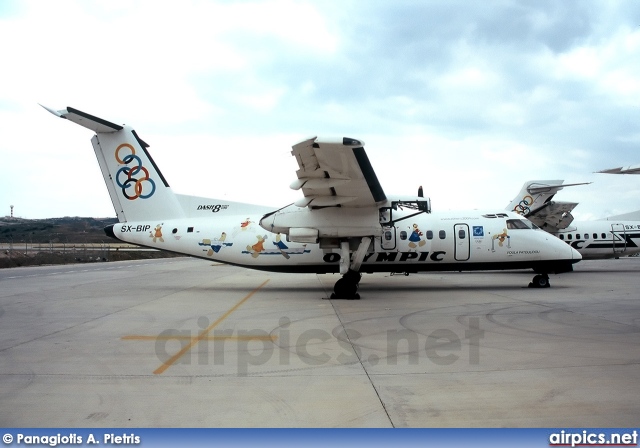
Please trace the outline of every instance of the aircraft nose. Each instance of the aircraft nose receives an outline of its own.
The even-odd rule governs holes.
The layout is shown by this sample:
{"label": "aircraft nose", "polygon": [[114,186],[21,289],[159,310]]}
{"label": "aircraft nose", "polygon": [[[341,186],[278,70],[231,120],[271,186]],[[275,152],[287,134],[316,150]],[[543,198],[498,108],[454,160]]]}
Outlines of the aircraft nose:
{"label": "aircraft nose", "polygon": [[571,255],[573,260],[579,261],[582,260],[582,255],[577,250],[570,246],[568,246],[571,250]]}

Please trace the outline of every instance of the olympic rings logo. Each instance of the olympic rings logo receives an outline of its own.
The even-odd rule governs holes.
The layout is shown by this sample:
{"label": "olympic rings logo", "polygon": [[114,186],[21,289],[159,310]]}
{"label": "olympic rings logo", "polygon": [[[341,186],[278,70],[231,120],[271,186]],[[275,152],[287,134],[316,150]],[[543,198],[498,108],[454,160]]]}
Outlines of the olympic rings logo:
{"label": "olympic rings logo", "polygon": [[[116,183],[122,190],[123,195],[130,200],[134,200],[138,198],[146,199],[152,196],[156,190],[155,182],[149,176],[149,172],[142,164],[140,157],[136,156],[134,147],[128,143],[123,143],[116,148],[115,154],[115,158],[118,163],[124,165],[128,165],[134,161],[134,167],[125,166],[119,169],[116,174]],[[131,153],[121,158],[120,151],[124,148],[129,149]],[[148,182],[150,191],[143,194],[143,182]],[[133,194],[130,194],[131,190],[126,190],[133,185]],[[132,177],[137,175],[142,172],[142,176]]]}
{"label": "olympic rings logo", "polygon": [[533,204],[534,200],[533,200],[532,196],[528,195],[521,200],[519,204],[514,207],[513,211],[521,215],[525,215],[529,213],[530,212],[530,208],[529,206]]}

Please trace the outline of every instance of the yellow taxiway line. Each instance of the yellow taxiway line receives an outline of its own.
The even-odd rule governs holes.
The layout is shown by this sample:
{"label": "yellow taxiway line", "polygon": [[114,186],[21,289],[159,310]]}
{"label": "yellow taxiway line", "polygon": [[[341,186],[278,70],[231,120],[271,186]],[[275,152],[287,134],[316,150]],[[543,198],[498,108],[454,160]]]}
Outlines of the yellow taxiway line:
{"label": "yellow taxiway line", "polygon": [[217,326],[228,317],[257,292],[270,281],[266,280],[260,285],[248,294],[223,315],[195,337],[173,336],[168,335],[158,336],[152,336],[136,335],[124,336],[120,339],[127,340],[147,340],[170,339],[182,339],[186,338],[190,339],[190,343],[184,346],[181,350],[166,361],[152,373],[156,374],[162,374],[171,366],[177,362],[180,358],[199,342],[203,340],[218,339],[257,340],[259,339],[274,340],[272,336],[253,336],[249,335],[237,336],[225,336],[217,337],[209,336],[209,333]]}

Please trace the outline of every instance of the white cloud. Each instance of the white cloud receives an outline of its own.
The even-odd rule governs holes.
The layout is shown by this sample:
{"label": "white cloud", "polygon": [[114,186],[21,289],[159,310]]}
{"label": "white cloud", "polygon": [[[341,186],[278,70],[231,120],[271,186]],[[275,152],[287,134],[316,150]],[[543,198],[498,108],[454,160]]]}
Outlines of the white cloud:
{"label": "white cloud", "polygon": [[[637,163],[640,31],[632,18],[640,15],[640,7],[630,1],[597,9],[587,5],[526,5],[504,2],[455,10],[437,4],[344,2],[339,4],[286,0],[225,2],[88,2],[72,1],[47,2],[33,1],[10,3],[12,11],[0,14],[3,69],[0,73],[0,154],[3,164],[0,204],[16,203],[16,210],[28,218],[61,215],[114,215],[90,145],[91,133],[47,114],[37,103],[56,108],[72,106],[108,120],[134,125],[177,192],[280,205],[294,201],[298,193],[287,189],[296,172],[290,146],[308,135],[345,135],[367,141],[367,151],[387,193],[412,194],[421,183],[439,208],[504,207],[527,179],[562,178],[572,182],[593,178],[600,186],[586,195],[582,190],[562,191],[563,199],[581,198],[577,213],[594,216],[637,208],[618,190],[632,191],[636,178],[626,177],[612,181],[591,174],[598,169]],[[176,163],[175,150],[185,157]]]}
{"label": "white cloud", "polygon": [[618,31],[598,42],[585,44],[566,53],[558,55],[555,62],[555,75],[561,79],[574,79],[592,83],[594,90],[599,94],[608,96],[610,100],[622,105],[629,105],[636,106],[640,105],[640,83],[637,74],[640,69],[640,30],[633,30],[622,26]]}

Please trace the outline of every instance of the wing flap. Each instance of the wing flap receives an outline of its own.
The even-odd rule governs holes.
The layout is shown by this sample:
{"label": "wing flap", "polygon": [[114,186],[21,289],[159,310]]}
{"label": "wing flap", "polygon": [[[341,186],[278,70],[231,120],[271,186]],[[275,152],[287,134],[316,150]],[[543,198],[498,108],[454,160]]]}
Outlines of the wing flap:
{"label": "wing flap", "polygon": [[298,190],[304,187],[316,189],[329,188],[334,188],[341,185],[348,183],[351,179],[331,178],[314,178],[308,177],[306,178],[301,178],[291,183],[290,188],[294,190]]}
{"label": "wing flap", "polygon": [[334,206],[346,204],[355,200],[359,198],[352,196],[305,196],[294,203],[295,206],[302,207],[308,206],[321,207]]}
{"label": "wing flap", "polygon": [[549,201],[538,208],[533,210],[524,216],[538,226],[549,231],[556,231],[568,227],[574,219],[570,212],[578,205],[578,203],[572,202]]}
{"label": "wing flap", "polygon": [[361,141],[349,138],[344,138],[337,140],[321,139],[313,137],[297,144],[292,147],[292,153],[296,158],[299,168],[296,173],[298,179],[291,184],[291,189],[302,190],[304,198],[295,203],[299,206],[319,207],[332,206],[361,207],[373,205],[387,199],[372,167]]}

